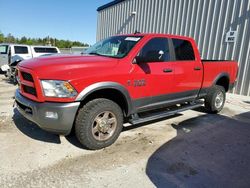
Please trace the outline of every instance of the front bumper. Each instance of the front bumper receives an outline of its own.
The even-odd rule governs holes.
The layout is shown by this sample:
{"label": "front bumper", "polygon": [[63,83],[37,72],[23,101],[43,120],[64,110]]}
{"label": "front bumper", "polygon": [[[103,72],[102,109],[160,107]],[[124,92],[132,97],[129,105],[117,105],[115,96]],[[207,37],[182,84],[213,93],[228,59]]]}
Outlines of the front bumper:
{"label": "front bumper", "polygon": [[[19,89],[17,89],[15,93],[15,98],[17,110],[26,118],[31,121],[35,123],[41,128],[47,131],[52,132],[58,134],[66,135],[69,134],[72,128],[77,111],[80,104],[80,102],[64,103],[57,103],[47,102],[41,103],[35,102],[24,97],[20,94]],[[45,116],[46,112],[53,112],[57,113],[57,118],[49,118]]]}

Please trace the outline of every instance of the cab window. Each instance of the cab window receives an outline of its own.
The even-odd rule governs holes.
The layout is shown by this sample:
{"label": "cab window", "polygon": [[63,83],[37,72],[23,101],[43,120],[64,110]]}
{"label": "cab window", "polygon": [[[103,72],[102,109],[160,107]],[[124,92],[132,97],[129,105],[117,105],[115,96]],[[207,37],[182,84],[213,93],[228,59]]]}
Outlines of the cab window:
{"label": "cab window", "polygon": [[168,39],[166,38],[153,38],[145,44],[145,45],[142,49],[139,54],[139,58],[140,57],[145,60],[143,61],[152,62],[166,62],[170,60],[170,54],[169,50]]}
{"label": "cab window", "polygon": [[8,50],[8,45],[0,45],[0,54],[7,54]]}
{"label": "cab window", "polygon": [[25,46],[14,46],[15,55],[16,54],[28,54],[28,48]]}
{"label": "cab window", "polygon": [[57,49],[56,48],[52,48],[38,47],[34,47],[34,51],[37,53],[58,53]]}
{"label": "cab window", "polygon": [[177,61],[188,60],[195,60],[195,57],[192,45],[189,41],[185,40],[177,39],[172,39],[175,53],[175,58]]}

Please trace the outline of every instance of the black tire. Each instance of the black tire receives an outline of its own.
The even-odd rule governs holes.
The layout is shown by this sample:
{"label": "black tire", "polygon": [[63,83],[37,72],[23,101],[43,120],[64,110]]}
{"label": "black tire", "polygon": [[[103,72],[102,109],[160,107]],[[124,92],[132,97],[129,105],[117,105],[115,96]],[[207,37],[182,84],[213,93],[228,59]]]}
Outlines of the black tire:
{"label": "black tire", "polygon": [[[100,99],[95,99],[89,102],[79,109],[78,115],[77,115],[75,123],[75,133],[77,138],[82,145],[87,148],[94,150],[104,148],[114,143],[118,138],[123,127],[123,114],[121,108],[114,102],[110,100],[102,98],[98,98]],[[109,123],[107,122],[112,119],[116,123]],[[103,129],[107,128],[108,131],[98,130],[103,128]],[[103,119],[106,113],[109,113],[105,119]],[[109,131],[112,133],[107,132]]]}
{"label": "black tire", "polygon": [[220,112],[223,108],[225,103],[226,95],[224,87],[216,85],[209,90],[208,94],[205,99],[205,107],[208,113],[216,113]]}

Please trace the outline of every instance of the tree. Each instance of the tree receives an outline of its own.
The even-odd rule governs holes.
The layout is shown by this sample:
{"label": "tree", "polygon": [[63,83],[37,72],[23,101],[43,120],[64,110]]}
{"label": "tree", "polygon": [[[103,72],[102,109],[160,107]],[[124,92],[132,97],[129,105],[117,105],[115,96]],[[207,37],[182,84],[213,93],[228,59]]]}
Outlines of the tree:
{"label": "tree", "polygon": [[2,32],[0,30],[0,43],[3,43],[4,41],[4,36]]}
{"label": "tree", "polygon": [[26,44],[27,40],[28,39],[24,36],[22,37],[21,38],[19,42],[21,43],[19,44]]}
{"label": "tree", "polygon": [[30,38],[28,38],[26,44],[29,45],[33,45],[34,44],[34,40]]}
{"label": "tree", "polygon": [[15,41],[16,41],[14,36],[13,36],[9,33],[6,38],[6,42],[11,43],[15,43]]}
{"label": "tree", "polygon": [[24,36],[20,38],[16,38],[11,34],[10,33],[5,37],[3,33],[2,34],[0,30],[0,43],[6,42],[9,43],[14,43],[32,45],[45,45],[49,43],[59,48],[70,48],[73,46],[89,46],[89,45],[78,41],[62,40],[55,38],[46,37],[44,38],[28,38]]}

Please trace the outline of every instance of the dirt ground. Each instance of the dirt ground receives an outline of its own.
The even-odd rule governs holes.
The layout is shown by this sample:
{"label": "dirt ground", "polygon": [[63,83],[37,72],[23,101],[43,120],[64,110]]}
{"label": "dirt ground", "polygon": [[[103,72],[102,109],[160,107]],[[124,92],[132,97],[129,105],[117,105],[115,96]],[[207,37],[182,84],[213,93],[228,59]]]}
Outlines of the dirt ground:
{"label": "dirt ground", "polygon": [[15,86],[10,83],[0,74],[0,141],[1,145],[0,156],[0,187],[141,187],[145,188],[150,187],[250,187],[250,98],[236,95],[228,94],[225,107],[220,114],[205,114],[202,108],[195,111],[186,111],[171,118],[132,127],[133,126],[126,125],[117,142],[110,147],[97,151],[91,151],[83,149],[74,136],[64,137],[51,134],[42,130],[34,124],[23,118],[13,107]]}

